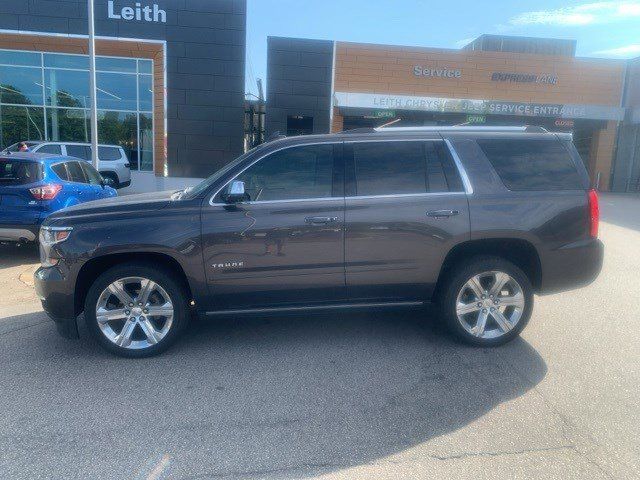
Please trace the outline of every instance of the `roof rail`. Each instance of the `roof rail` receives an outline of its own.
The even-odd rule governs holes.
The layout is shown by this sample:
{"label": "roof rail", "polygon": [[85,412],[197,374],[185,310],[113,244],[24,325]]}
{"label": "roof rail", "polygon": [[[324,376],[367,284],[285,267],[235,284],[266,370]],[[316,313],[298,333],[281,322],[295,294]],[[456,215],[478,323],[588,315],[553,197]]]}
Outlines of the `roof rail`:
{"label": "roof rail", "polygon": [[353,134],[370,133],[374,133],[380,130],[378,129],[380,128],[365,127],[361,127],[363,128],[358,128],[346,130],[345,130],[340,133],[347,134]]}
{"label": "roof rail", "polygon": [[[516,132],[539,133],[545,133],[549,132],[544,128],[539,126],[526,125],[522,126],[419,126],[376,128],[372,129],[376,132],[439,132],[445,131],[452,132],[478,131],[501,132]],[[358,130],[365,130],[363,129],[355,129]]]}

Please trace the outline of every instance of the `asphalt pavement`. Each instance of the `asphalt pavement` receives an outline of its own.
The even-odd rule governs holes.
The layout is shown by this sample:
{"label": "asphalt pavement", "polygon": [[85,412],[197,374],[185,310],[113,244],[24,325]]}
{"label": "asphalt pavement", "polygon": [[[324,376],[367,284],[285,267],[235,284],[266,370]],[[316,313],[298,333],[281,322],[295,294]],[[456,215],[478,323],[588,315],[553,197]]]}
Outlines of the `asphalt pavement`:
{"label": "asphalt pavement", "polygon": [[63,340],[41,310],[30,282],[38,261],[35,249],[0,248],[0,478],[231,479],[317,478],[321,479],[482,478],[640,478],[640,327],[640,197],[602,195],[601,237],[606,245],[605,268],[596,282],[584,289],[537,298],[532,320],[520,339],[497,349],[477,349],[455,343],[433,320],[433,312],[413,311],[320,314],[277,318],[257,317],[194,322],[183,341],[161,357],[139,360],[118,359],[102,351],[83,331],[81,340]]}

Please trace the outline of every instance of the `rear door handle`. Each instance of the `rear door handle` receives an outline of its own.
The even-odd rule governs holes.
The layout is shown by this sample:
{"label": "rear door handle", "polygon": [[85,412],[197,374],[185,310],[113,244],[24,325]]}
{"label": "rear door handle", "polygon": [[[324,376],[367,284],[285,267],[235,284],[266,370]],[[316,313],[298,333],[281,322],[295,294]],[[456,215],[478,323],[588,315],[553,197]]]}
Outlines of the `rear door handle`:
{"label": "rear door handle", "polygon": [[305,222],[309,224],[325,224],[337,222],[338,218],[339,217],[337,217],[312,216],[314,217],[305,217]]}
{"label": "rear door handle", "polygon": [[429,211],[425,214],[429,217],[440,218],[445,217],[449,217],[457,215],[460,213],[458,210],[432,210],[434,211]]}

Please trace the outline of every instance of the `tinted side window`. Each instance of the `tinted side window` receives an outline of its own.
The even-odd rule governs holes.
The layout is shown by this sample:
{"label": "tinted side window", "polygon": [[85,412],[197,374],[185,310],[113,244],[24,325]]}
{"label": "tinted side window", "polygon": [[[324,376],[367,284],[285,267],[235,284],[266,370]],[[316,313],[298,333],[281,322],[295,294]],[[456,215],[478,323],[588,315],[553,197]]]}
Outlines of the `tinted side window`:
{"label": "tinted side window", "polygon": [[91,156],[89,147],[80,145],[66,145],[67,155],[84,160],[90,160]]}
{"label": "tinted side window", "polygon": [[60,155],[62,154],[61,146],[59,145],[42,145],[37,151],[37,153],[46,153]]}
{"label": "tinted side window", "polygon": [[86,162],[82,162],[80,165],[89,183],[93,185],[100,185],[102,180],[101,176],[95,169],[92,165]]}
{"label": "tinted side window", "polygon": [[99,160],[110,161],[119,160],[121,157],[119,148],[113,147],[102,147],[98,147],[98,152]]}
{"label": "tinted side window", "polygon": [[88,183],[86,178],[79,162],[71,161],[73,162],[67,162],[67,168],[69,177],[69,181],[73,182],[82,183]]}
{"label": "tinted side window", "polygon": [[59,163],[61,164],[56,164],[51,167],[54,172],[60,179],[65,181],[69,180],[67,171],[64,163]]}
{"label": "tinted side window", "polygon": [[332,193],[333,155],[333,145],[312,145],[289,148],[273,153],[262,159],[242,173],[236,179],[245,182],[245,190],[251,201],[263,201],[331,197]]}
{"label": "tinted side window", "polygon": [[515,191],[522,190],[576,190],[582,188],[581,181],[575,165],[569,153],[558,140],[544,140],[508,139],[506,140],[477,140],[478,144],[508,189]]}
{"label": "tinted side window", "polygon": [[408,142],[387,142],[353,143],[353,151],[356,179],[356,192],[357,196],[425,193],[430,192],[437,192],[462,191],[462,183],[456,168],[443,141],[430,141],[422,142],[410,141]]}

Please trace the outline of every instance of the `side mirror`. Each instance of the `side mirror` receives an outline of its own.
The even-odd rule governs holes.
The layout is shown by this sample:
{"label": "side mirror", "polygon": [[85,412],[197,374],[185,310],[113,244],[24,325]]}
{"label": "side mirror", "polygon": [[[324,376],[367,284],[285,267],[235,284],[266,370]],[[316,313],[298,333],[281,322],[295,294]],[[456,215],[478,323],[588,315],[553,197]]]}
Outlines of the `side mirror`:
{"label": "side mirror", "polygon": [[235,180],[230,183],[222,197],[225,202],[230,204],[243,202],[249,199],[248,195],[245,191],[245,183],[241,181]]}

